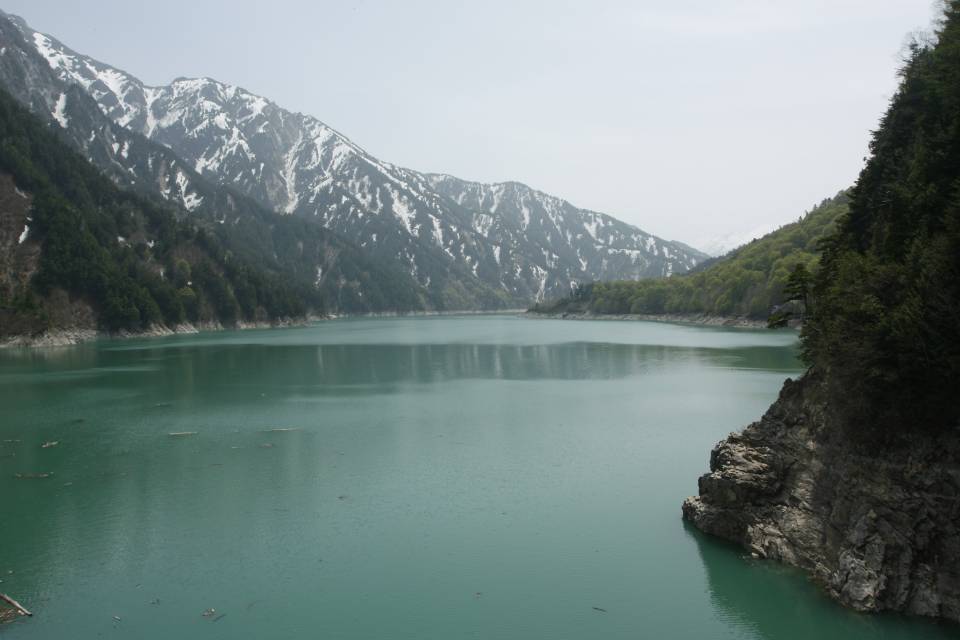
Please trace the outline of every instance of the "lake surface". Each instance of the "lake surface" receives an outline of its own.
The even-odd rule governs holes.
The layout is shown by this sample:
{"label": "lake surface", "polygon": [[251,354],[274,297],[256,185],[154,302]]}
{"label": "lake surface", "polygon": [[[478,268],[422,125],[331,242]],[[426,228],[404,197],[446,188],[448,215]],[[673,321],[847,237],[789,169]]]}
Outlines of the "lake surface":
{"label": "lake surface", "polygon": [[[701,328],[641,322],[568,322],[499,316],[334,320],[303,328],[202,334],[150,340],[106,341],[66,349],[0,351],[0,578],[0,587],[36,613],[0,630],[3,638],[328,638],[361,639],[845,638],[957,638],[957,628],[894,616],[863,616],[836,606],[799,574],[775,564],[745,558],[740,550],[702,535],[681,522],[680,505],[707,467],[710,448],[726,434],[760,417],[786,377],[798,374],[795,333]],[[17,473],[54,473],[47,479],[15,479]]]}

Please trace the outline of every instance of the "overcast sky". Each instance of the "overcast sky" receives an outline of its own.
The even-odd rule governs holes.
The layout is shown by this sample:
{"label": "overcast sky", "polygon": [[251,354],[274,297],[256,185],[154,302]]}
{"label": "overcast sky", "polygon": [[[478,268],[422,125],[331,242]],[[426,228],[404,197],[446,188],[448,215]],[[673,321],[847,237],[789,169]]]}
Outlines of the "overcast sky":
{"label": "overcast sky", "polygon": [[703,246],[714,238],[792,221],[814,203],[853,183],[861,167],[870,135],[895,88],[899,54],[908,32],[928,27],[935,12],[931,0],[701,0],[545,1],[328,1],[172,0],[138,3],[127,0],[0,0],[0,6],[78,50],[134,74],[149,84],[164,84],[179,76],[207,76],[242,86],[287,108],[315,115],[382,159],[419,170],[448,173],[478,181],[518,180],[587,208],[606,212],[661,236]]}

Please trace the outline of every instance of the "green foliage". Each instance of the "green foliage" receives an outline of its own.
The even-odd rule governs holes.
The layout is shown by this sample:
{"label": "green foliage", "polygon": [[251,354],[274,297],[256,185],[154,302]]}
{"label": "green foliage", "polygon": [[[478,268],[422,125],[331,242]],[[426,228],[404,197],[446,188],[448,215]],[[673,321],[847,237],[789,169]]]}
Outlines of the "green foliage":
{"label": "green foliage", "polygon": [[960,123],[960,1],[949,2],[936,45],[915,44],[901,73],[901,85],[871,142],[871,156],[852,192],[850,211],[825,245],[822,266],[812,287],[815,308],[802,333],[806,359],[825,373],[831,400],[846,424],[882,432],[955,426],[960,418]]}
{"label": "green foliage", "polygon": [[808,302],[812,276],[804,263],[798,263],[790,274],[783,288],[784,300],[801,302],[806,306]]}
{"label": "green foliage", "polygon": [[804,263],[798,263],[791,272],[783,288],[783,302],[775,308],[768,319],[768,328],[780,328],[788,325],[789,321],[799,313],[799,320],[804,320],[810,311],[810,295],[812,284],[812,275]]}
{"label": "green foliage", "polygon": [[686,274],[665,279],[595,283],[583,286],[571,296],[552,305],[537,307],[544,312],[587,311],[602,314],[647,314],[688,313],[743,316],[758,319],[767,318],[773,309],[784,302],[784,292],[793,274],[814,272],[819,258],[818,243],[831,231],[837,219],[847,212],[848,196],[843,192],[831,199],[825,200],[799,220],[740,248],[702,268]]}
{"label": "green foliage", "polygon": [[14,300],[0,302],[5,327],[23,327],[25,317],[41,321],[44,316],[37,298],[49,297],[54,290],[64,290],[75,298],[86,300],[95,309],[101,328],[111,331],[144,329],[155,324],[175,325],[187,319],[232,324],[241,319],[268,319],[303,315],[306,310],[301,294],[266,272],[232,256],[222,240],[203,231],[193,222],[176,219],[175,210],[143,197],[119,189],[70,148],[43,123],[20,106],[7,93],[0,91],[0,171],[11,174],[19,188],[32,194],[31,235],[42,242],[39,270],[30,284],[30,290]]}

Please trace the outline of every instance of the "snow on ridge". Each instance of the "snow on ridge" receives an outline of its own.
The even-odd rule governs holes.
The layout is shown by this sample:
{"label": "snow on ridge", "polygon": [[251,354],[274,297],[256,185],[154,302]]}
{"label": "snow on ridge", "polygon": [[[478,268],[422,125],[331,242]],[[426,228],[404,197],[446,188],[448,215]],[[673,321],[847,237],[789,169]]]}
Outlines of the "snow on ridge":
{"label": "snow on ridge", "polygon": [[[88,68],[92,71],[99,82],[103,84],[116,99],[119,107],[123,114],[116,121],[122,126],[127,126],[139,113],[139,108],[128,103],[126,98],[130,88],[131,79],[128,75],[111,67],[107,67],[103,69],[98,69],[87,63]],[[104,106],[100,109],[105,111]]]}
{"label": "snow on ridge", "polygon": [[24,228],[18,239],[18,244],[23,244],[27,240],[29,233],[29,225],[25,224]]}
{"label": "snow on ridge", "polygon": [[189,92],[194,93],[213,83],[218,89],[222,89],[224,85],[208,78],[185,78],[181,77],[172,81],[168,86],[172,91],[175,97],[182,95]]}
{"label": "snow on ridge", "polygon": [[144,89],[145,107],[145,129],[143,132],[148,138],[152,136],[158,125],[158,121],[153,112],[153,106],[163,93],[162,89],[149,87]]}
{"label": "snow on ridge", "polygon": [[43,34],[35,31],[32,35],[35,47],[42,57],[46,59],[51,68],[57,71],[66,72],[70,73],[76,61],[74,57],[67,54],[54,47],[51,39]]}
{"label": "snow on ridge", "polygon": [[258,95],[250,94],[245,92],[245,97],[248,97],[246,104],[251,113],[247,118],[249,119],[253,119],[261,115],[267,107],[269,103],[266,99]]}

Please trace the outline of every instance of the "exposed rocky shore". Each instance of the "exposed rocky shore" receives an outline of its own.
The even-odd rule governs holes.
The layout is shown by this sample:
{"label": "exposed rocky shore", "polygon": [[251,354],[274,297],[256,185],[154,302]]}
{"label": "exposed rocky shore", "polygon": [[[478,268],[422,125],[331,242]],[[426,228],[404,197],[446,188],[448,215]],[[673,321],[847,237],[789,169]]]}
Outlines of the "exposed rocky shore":
{"label": "exposed rocky shore", "polygon": [[225,326],[217,322],[209,322],[193,324],[185,323],[172,327],[158,324],[141,331],[122,331],[114,333],[104,332],[93,328],[79,327],[56,329],[33,335],[16,335],[0,339],[0,348],[23,347],[53,347],[74,345],[98,339],[120,339],[168,336],[178,334],[191,334],[207,331],[236,330],[304,326],[311,320],[322,319],[318,318],[301,319],[287,319],[270,322],[239,322],[233,326]]}
{"label": "exposed rocky shore", "polygon": [[551,319],[580,320],[634,320],[717,326],[758,329],[767,327],[766,321],[752,318],[737,316],[722,316],[707,314],[682,313],[660,314],[596,314],[588,312],[575,312],[545,313],[529,310],[526,314],[532,317]]}
{"label": "exposed rocky shore", "polygon": [[331,314],[323,319],[360,318],[381,318],[404,317],[462,316],[512,315],[524,314],[526,309],[516,309],[462,310],[422,310],[343,313]]}
{"label": "exposed rocky shore", "polygon": [[778,560],[804,569],[837,600],[860,611],[896,611],[960,621],[960,426],[947,434],[925,436],[911,429],[909,441],[879,446],[832,425],[818,377],[809,374],[799,381],[787,380],[780,395],[761,420],[719,442],[710,455],[710,472],[699,478],[699,494],[684,501],[683,517],[702,530],[737,543],[756,556]]}
{"label": "exposed rocky shore", "polygon": [[[98,339],[117,339],[159,337],[181,334],[189,334],[210,331],[258,329],[304,326],[312,322],[342,318],[365,317],[383,317],[461,315],[483,315],[522,314],[522,309],[489,311],[435,311],[389,312],[348,314],[312,315],[306,318],[290,318],[269,322],[265,321],[255,322],[240,321],[236,325],[225,326],[217,322],[185,323],[172,327],[160,324],[152,326],[142,331],[123,331],[112,333],[97,330],[91,326],[77,326],[50,330],[37,334],[28,335],[24,334],[9,336],[0,338],[0,348],[23,347],[53,347],[74,345]],[[91,314],[90,323],[94,322]]]}

